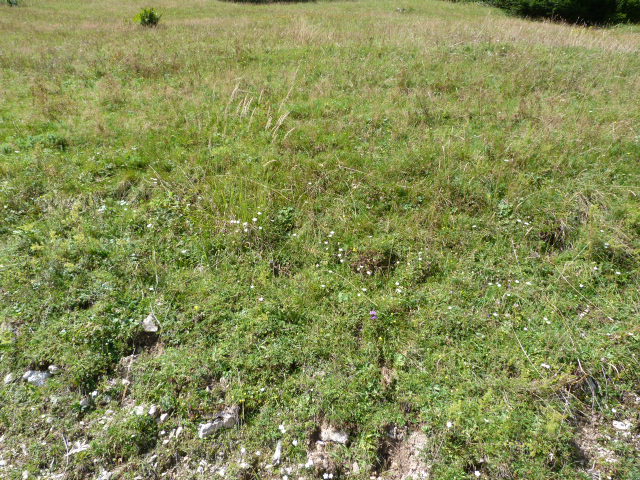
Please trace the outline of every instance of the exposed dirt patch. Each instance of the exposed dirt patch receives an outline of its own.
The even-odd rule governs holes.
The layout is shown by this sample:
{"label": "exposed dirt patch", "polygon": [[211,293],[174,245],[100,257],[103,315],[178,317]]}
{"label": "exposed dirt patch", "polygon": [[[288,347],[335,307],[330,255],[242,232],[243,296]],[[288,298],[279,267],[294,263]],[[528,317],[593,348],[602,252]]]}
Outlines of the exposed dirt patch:
{"label": "exposed dirt patch", "polygon": [[428,443],[428,436],[420,429],[409,431],[405,428],[402,429],[391,425],[387,430],[386,437],[379,447],[378,454],[378,462],[376,469],[385,479],[394,480],[414,480],[430,478],[431,466],[427,464],[425,457],[425,449]]}
{"label": "exposed dirt patch", "polygon": [[[637,417],[633,420],[615,420],[610,422],[599,415],[595,414],[591,416],[579,419],[576,432],[575,443],[579,451],[585,471],[595,480],[607,478],[616,478],[617,464],[622,460],[613,448],[622,444],[630,447],[636,457],[640,456],[640,435],[637,428]],[[627,410],[627,414],[632,413]]]}
{"label": "exposed dirt patch", "polygon": [[575,442],[580,454],[585,470],[592,478],[597,479],[604,478],[610,474],[618,460],[614,452],[604,446],[613,439],[609,436],[604,434],[601,419],[597,416],[592,417],[583,419],[578,426]]}
{"label": "exposed dirt patch", "polygon": [[377,273],[382,273],[390,271],[394,269],[399,259],[396,253],[390,251],[368,250],[359,254],[356,260],[351,263],[351,267],[354,272],[364,275],[373,275]]}
{"label": "exposed dirt patch", "polygon": [[342,465],[335,461],[335,457],[336,451],[341,445],[346,446],[349,442],[349,433],[339,429],[331,425],[326,421],[323,422],[312,434],[309,441],[308,458],[308,462],[312,465],[317,475],[331,474],[335,476],[340,476],[342,469]]}

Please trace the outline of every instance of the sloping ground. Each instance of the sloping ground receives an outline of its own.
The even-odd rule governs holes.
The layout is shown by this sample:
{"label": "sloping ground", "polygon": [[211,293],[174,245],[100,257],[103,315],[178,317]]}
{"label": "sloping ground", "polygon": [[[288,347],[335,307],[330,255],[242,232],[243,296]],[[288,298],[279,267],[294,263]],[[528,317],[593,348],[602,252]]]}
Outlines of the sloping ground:
{"label": "sloping ground", "polygon": [[206,1],[156,2],[163,16],[159,28],[146,30],[131,23],[142,2],[42,1],[0,11],[0,478],[120,479],[149,478],[345,478],[636,479],[640,476],[639,289],[640,32],[635,26],[603,30],[512,19],[491,8],[426,0],[338,2],[256,6]]}

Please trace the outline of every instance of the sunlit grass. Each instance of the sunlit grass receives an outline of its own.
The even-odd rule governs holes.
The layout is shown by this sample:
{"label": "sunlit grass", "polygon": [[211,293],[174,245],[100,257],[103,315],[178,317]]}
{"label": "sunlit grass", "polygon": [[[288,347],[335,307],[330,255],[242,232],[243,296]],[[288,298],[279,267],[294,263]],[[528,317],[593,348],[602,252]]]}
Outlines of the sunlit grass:
{"label": "sunlit grass", "polygon": [[[637,27],[598,29],[519,20],[479,5],[424,0],[298,3],[263,6],[205,1],[140,3],[31,0],[0,11],[0,375],[57,365],[61,371],[40,388],[17,381],[0,387],[0,478],[47,471],[75,479],[94,478],[104,469],[125,477],[208,478],[223,468],[227,477],[294,478],[323,474],[302,468],[316,427],[324,421],[350,432],[350,444],[334,448],[335,475],[366,479],[391,467],[384,448],[390,426],[425,431],[428,440],[421,457],[432,478],[586,478],[597,474],[630,480],[638,476],[638,266],[640,219],[638,200],[640,37]],[[197,426],[234,403],[241,406],[241,425],[199,440]],[[143,28],[132,21],[141,8],[150,6],[163,15],[158,28]],[[130,412],[141,404],[169,415],[160,425]],[[141,322],[153,311],[161,328],[157,338],[142,333]],[[279,439],[283,441],[282,465],[267,469]],[[628,434],[613,427],[613,420],[634,425]],[[68,451],[89,444],[90,448],[67,456]]]}

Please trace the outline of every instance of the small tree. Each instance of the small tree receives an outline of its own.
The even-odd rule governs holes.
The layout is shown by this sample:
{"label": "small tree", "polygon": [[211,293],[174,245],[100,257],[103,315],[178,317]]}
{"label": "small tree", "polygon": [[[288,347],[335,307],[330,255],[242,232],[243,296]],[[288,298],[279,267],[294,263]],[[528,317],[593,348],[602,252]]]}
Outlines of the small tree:
{"label": "small tree", "polygon": [[160,20],[161,16],[154,8],[143,8],[138,14],[135,18],[136,23],[146,27],[153,27],[157,26]]}
{"label": "small tree", "polygon": [[517,15],[534,18],[549,18],[576,23],[596,25],[624,22],[635,22],[640,21],[640,0],[484,0],[489,4],[499,7]]}

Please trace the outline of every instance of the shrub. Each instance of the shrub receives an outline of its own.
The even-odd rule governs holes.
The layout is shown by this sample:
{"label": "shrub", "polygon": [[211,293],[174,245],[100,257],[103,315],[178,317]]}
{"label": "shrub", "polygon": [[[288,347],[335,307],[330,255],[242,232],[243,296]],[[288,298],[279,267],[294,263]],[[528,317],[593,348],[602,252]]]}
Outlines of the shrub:
{"label": "shrub", "polygon": [[614,20],[619,23],[630,22],[640,22],[640,0],[618,0],[616,12]]}
{"label": "shrub", "polygon": [[640,0],[485,0],[490,4],[508,11],[517,15],[534,18],[551,18],[570,22],[594,25],[603,24],[640,21]]}
{"label": "shrub", "polygon": [[157,26],[160,20],[161,16],[154,8],[143,8],[138,14],[135,18],[136,23],[146,27],[153,27]]}
{"label": "shrub", "polygon": [[6,0],[7,5],[12,7],[14,6],[18,6],[18,0]]}

